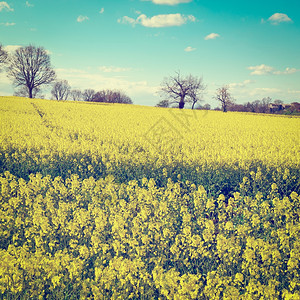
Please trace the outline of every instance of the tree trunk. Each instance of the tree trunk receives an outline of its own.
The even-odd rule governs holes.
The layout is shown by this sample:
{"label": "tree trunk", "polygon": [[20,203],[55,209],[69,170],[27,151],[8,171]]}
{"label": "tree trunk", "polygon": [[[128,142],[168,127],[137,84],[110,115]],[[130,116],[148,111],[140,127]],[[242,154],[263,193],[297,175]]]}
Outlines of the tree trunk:
{"label": "tree trunk", "polygon": [[194,108],[194,106],[196,102],[193,102],[192,107],[193,110]]}
{"label": "tree trunk", "polygon": [[32,92],[33,90],[33,88],[29,87],[28,88],[29,98],[33,98]]}
{"label": "tree trunk", "polygon": [[179,104],[179,109],[183,109],[185,104],[183,101],[180,101]]}

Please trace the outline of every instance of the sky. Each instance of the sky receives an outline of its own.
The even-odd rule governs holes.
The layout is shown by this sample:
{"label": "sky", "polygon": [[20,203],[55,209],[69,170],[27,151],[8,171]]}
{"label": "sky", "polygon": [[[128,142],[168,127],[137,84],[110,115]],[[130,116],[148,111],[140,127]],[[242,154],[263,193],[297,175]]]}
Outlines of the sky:
{"label": "sky", "polygon": [[[74,0],[0,0],[0,42],[11,54],[17,47],[31,45],[44,47],[48,52],[58,78],[67,80],[73,89],[94,89],[98,91],[105,89],[120,89],[130,96],[135,104],[155,106],[162,98],[159,92],[163,79],[180,71],[182,76],[191,75],[202,78],[206,86],[202,104],[209,103],[213,108],[219,104],[213,98],[218,88],[227,85],[236,102],[241,104],[246,102],[269,97],[282,100],[286,103],[300,101],[300,9],[299,0],[253,0],[249,1],[231,0],[92,0],[85,1]],[[12,83],[3,70],[0,74],[0,95],[12,95],[14,91]]]}

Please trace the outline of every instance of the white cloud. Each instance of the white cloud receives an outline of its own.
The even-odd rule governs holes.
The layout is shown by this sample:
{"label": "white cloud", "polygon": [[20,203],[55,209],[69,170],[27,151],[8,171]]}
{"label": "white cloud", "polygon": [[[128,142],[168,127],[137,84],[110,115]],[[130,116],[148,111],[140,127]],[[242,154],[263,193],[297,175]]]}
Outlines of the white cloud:
{"label": "white cloud", "polygon": [[194,22],[197,20],[196,19],[193,15],[185,16],[181,14],[177,13],[178,14],[172,14],[156,15],[152,17],[148,17],[144,14],[141,14],[136,20],[127,16],[125,16],[121,19],[118,20],[119,23],[128,23],[132,25],[139,24],[145,27],[156,28],[165,27],[180,26],[187,23],[189,21]]}
{"label": "white cloud", "polygon": [[26,6],[29,7],[33,7],[35,6],[27,1],[26,2]]}
{"label": "white cloud", "polygon": [[1,25],[8,26],[13,26],[17,24],[15,23],[11,23],[8,22],[4,23],[0,23]]}
{"label": "white cloud", "polygon": [[252,71],[250,74],[251,75],[285,75],[292,74],[298,71],[300,71],[294,68],[288,68],[288,67],[283,71],[281,71],[277,70],[270,66],[264,65],[266,64],[262,64],[257,66],[251,66],[247,68]]}
{"label": "white cloud", "polygon": [[14,9],[10,7],[8,3],[4,1],[0,2],[0,12],[3,10],[10,11],[14,11]]}
{"label": "white cloud", "polygon": [[151,1],[155,4],[164,5],[176,5],[182,3],[189,3],[193,1],[191,0],[143,0],[146,1]]}
{"label": "white cloud", "polygon": [[184,51],[189,52],[195,51],[197,49],[195,48],[190,47],[192,46],[188,46],[188,47],[184,49]]}
{"label": "white cloud", "polygon": [[295,68],[291,68],[287,67],[284,71],[274,71],[274,73],[272,74],[279,75],[286,75],[295,73],[299,71],[300,70],[298,70]]}
{"label": "white cloud", "polygon": [[219,37],[220,37],[220,35],[216,33],[212,33],[208,35],[203,39],[208,40],[215,39]]}
{"label": "white cloud", "polygon": [[277,13],[273,14],[270,18],[269,16],[268,21],[272,23],[274,25],[276,25],[283,22],[292,22],[292,19],[289,18],[288,15],[281,13]]}
{"label": "white cloud", "polygon": [[[74,88],[84,89],[91,88],[97,91],[105,89],[116,89],[121,90],[127,93],[131,97],[138,95],[150,95],[155,96],[160,87],[152,86],[145,80],[141,81],[130,81],[123,78],[110,76],[104,76],[103,74],[91,71],[88,72],[84,70],[76,69],[55,69],[56,72],[59,78],[64,78],[69,81],[70,85]],[[135,101],[134,97],[132,100]]]}
{"label": "white cloud", "polygon": [[137,23],[136,20],[130,17],[126,16],[122,17],[122,18],[118,20],[118,23],[128,24],[135,25]]}
{"label": "white cloud", "polygon": [[281,92],[281,90],[277,88],[257,88],[254,90],[254,94],[255,92],[256,94],[261,92],[270,93],[277,93]]}
{"label": "white cloud", "polygon": [[255,81],[251,80],[244,80],[243,82],[239,83],[230,83],[228,86],[231,88],[243,88],[250,84],[255,83]]}
{"label": "white cloud", "polygon": [[[4,45],[4,50],[8,52],[9,53],[11,53],[22,47],[21,45],[6,45],[5,47]],[[48,55],[52,55],[54,53],[49,50],[45,49],[45,50]]]}
{"label": "white cloud", "polygon": [[288,90],[288,91],[289,94],[293,94],[298,95],[299,94],[300,96],[300,90]]}
{"label": "white cloud", "polygon": [[77,22],[81,22],[80,23],[84,21],[88,20],[90,19],[86,16],[81,15],[77,17]]}
{"label": "white cloud", "polygon": [[130,68],[126,68],[111,66],[103,66],[99,67],[99,70],[105,73],[117,73],[129,71],[132,69]]}
{"label": "white cloud", "polygon": [[104,12],[104,8],[100,8],[102,9],[98,12],[101,14],[105,13]]}
{"label": "white cloud", "polygon": [[251,66],[247,68],[252,71],[250,74],[251,75],[263,75],[272,74],[274,72],[274,68],[271,67],[264,64],[262,64],[258,66]]}
{"label": "white cloud", "polygon": [[5,47],[4,45],[4,50],[10,53],[15,51],[19,48],[23,46],[17,45],[6,45]]}

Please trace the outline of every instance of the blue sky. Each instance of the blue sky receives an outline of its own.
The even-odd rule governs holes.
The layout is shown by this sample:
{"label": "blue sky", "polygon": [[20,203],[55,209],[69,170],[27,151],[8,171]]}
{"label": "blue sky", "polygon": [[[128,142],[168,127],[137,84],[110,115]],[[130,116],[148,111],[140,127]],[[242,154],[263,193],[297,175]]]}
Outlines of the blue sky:
{"label": "blue sky", "polygon": [[[135,104],[154,105],[161,99],[157,92],[163,79],[179,70],[184,75],[201,76],[207,86],[203,103],[209,103],[214,107],[218,104],[213,99],[216,89],[227,84],[237,103],[242,103],[270,96],[273,100],[280,99],[286,102],[300,101],[300,6],[298,0],[250,1],[168,0],[91,0],[87,1],[71,0],[8,0],[0,2],[0,41],[8,51],[13,51],[16,47],[31,44],[43,47],[49,51],[52,64],[59,78],[68,80],[72,88],[121,89],[131,97]],[[12,85],[2,70],[0,74],[0,95],[9,95],[13,93]]]}

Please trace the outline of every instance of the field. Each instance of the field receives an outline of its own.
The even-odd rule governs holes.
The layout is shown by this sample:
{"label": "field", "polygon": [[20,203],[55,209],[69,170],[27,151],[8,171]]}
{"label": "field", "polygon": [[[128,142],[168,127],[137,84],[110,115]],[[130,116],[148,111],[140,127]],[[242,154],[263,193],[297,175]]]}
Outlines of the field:
{"label": "field", "polygon": [[132,105],[53,101],[0,96],[0,299],[300,299],[300,195],[299,168],[300,118],[283,116],[184,110],[147,107]]}

